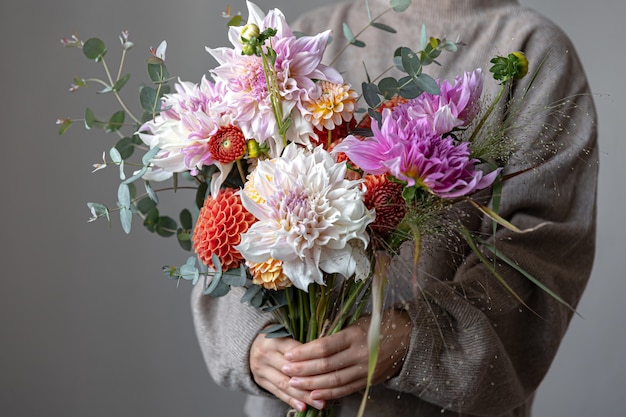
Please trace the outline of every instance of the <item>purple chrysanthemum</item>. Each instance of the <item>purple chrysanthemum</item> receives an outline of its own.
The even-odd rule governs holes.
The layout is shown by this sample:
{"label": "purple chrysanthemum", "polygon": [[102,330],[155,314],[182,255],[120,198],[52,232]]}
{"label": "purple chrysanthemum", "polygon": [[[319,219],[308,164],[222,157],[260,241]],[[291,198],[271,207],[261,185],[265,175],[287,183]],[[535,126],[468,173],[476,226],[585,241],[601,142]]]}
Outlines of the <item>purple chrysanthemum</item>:
{"label": "purple chrysanthemum", "polygon": [[382,117],[382,126],[372,125],[373,136],[362,141],[351,135],[334,149],[338,152],[343,152],[357,165],[367,173],[376,174],[388,173],[412,186],[420,186],[441,197],[448,198],[456,198],[490,186],[498,175],[499,169],[486,174],[476,168],[479,160],[470,157],[469,143],[455,144],[453,138],[439,135],[427,128],[422,119],[411,119],[406,117],[407,113],[403,112],[398,116],[385,108]]}

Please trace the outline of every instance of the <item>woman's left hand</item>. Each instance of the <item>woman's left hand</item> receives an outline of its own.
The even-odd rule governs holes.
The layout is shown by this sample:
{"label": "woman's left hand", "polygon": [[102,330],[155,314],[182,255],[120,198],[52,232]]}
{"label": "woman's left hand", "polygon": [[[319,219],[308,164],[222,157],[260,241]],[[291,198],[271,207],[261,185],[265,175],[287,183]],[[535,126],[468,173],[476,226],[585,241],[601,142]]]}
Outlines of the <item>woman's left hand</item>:
{"label": "woman's left hand", "polygon": [[[289,383],[294,388],[311,391],[311,398],[318,400],[331,400],[343,397],[365,388],[367,383],[368,361],[367,335],[371,318],[367,316],[360,319],[352,325],[335,334],[318,339],[285,352],[285,357],[289,362],[282,367],[282,372],[291,377]],[[383,315],[380,333],[380,345],[377,363],[371,384],[381,383],[393,377],[399,372],[408,347],[411,330],[411,322],[407,313],[395,310],[386,310]]]}

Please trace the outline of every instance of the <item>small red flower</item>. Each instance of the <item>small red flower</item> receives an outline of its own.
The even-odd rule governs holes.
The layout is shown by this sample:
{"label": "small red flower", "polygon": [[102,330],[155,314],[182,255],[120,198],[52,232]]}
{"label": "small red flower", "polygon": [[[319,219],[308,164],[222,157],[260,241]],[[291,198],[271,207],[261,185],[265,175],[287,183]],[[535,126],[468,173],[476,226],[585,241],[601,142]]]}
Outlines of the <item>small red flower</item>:
{"label": "small red flower", "polygon": [[208,196],[201,210],[192,236],[193,248],[202,262],[211,267],[215,267],[211,258],[213,254],[217,256],[223,270],[239,266],[244,259],[234,246],[240,243],[241,234],[246,232],[251,225],[256,221],[255,217],[244,208],[239,197],[233,189],[224,189],[216,197]]}
{"label": "small red flower", "polygon": [[209,150],[212,158],[215,160],[225,164],[233,162],[241,158],[245,154],[247,147],[247,142],[240,128],[235,126],[230,125],[228,126],[222,127],[209,139]]}
{"label": "small red flower", "polygon": [[376,213],[375,221],[370,226],[372,230],[379,235],[384,236],[394,231],[397,226],[406,214],[406,204],[402,196],[403,186],[400,184],[389,180],[386,175],[366,175],[364,179],[364,185],[367,190],[364,196],[364,203],[368,209],[375,209]]}

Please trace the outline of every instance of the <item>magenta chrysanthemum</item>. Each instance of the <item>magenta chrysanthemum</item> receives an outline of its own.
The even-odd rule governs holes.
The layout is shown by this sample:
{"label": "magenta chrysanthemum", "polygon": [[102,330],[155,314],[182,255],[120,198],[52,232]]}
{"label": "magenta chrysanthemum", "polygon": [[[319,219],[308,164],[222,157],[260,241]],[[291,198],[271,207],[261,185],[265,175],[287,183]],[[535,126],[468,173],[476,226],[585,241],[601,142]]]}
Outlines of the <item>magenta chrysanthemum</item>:
{"label": "magenta chrysanthemum", "polygon": [[462,126],[467,126],[480,111],[480,101],[483,85],[483,78],[481,69],[477,69],[472,72],[467,72],[462,76],[456,77],[453,85],[446,80],[438,83],[440,90],[440,94],[435,94],[424,93],[418,97],[398,106],[394,111],[395,116],[400,119],[404,118],[419,121],[423,129],[430,130],[435,134],[442,135]]}
{"label": "magenta chrysanthemum", "polygon": [[344,152],[347,157],[367,173],[376,174],[389,173],[399,179],[406,182],[408,186],[421,186],[440,197],[451,198],[463,196],[491,185],[500,171],[496,170],[486,175],[475,167],[479,161],[470,157],[469,143],[455,144],[451,137],[445,138],[436,134],[430,129],[424,129],[424,121],[415,119],[406,119],[402,112],[397,119],[390,110],[385,109],[382,116],[383,120],[381,128],[376,124],[372,125],[373,136],[362,141],[351,135],[335,148],[335,152]]}

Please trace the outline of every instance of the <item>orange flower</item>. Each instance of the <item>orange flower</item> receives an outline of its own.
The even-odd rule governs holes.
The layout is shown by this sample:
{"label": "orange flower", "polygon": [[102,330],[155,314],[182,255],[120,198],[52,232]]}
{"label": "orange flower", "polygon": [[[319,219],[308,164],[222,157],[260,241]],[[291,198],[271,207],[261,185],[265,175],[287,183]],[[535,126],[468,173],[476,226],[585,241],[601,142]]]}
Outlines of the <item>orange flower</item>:
{"label": "orange flower", "polygon": [[201,210],[192,236],[193,248],[202,262],[211,267],[215,267],[211,258],[213,254],[217,255],[223,271],[238,266],[243,260],[243,256],[233,247],[240,243],[241,236],[256,220],[253,215],[244,208],[239,197],[233,189],[224,189],[216,197],[208,196]]}
{"label": "orange flower", "polygon": [[367,190],[364,196],[364,203],[368,209],[375,209],[376,215],[374,222],[370,226],[373,231],[380,235],[384,236],[392,232],[397,226],[403,218],[406,212],[406,207],[405,202],[402,196],[403,186],[400,184],[389,180],[386,175],[366,175],[364,179],[364,186]]}
{"label": "orange flower", "polygon": [[282,265],[282,261],[277,260],[270,258],[268,261],[256,264],[247,262],[247,264],[253,277],[252,282],[255,284],[271,290],[280,290],[291,286],[292,284],[288,277],[283,272]]}
{"label": "orange flower", "polygon": [[217,161],[226,164],[233,162],[241,158],[245,154],[247,147],[247,142],[240,128],[235,126],[230,125],[228,126],[222,127],[209,139],[209,150],[212,158]]}

